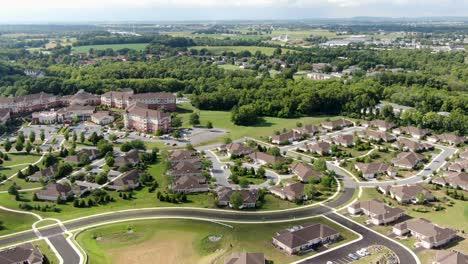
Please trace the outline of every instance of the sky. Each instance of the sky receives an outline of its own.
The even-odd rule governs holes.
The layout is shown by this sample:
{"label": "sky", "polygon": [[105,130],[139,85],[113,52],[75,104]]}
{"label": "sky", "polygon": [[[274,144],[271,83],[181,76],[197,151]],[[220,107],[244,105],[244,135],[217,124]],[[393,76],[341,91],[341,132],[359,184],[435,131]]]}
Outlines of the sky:
{"label": "sky", "polygon": [[401,17],[463,16],[468,18],[468,0],[0,0],[0,23],[57,22],[136,21],[175,21],[208,20],[283,19],[330,18],[346,18],[358,16]]}

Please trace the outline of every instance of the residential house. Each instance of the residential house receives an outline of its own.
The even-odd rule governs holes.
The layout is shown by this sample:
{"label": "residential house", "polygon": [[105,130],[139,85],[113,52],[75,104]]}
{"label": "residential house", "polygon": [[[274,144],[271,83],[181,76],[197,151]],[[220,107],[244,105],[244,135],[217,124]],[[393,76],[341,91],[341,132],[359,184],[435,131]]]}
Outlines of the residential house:
{"label": "residential house", "polygon": [[459,154],[459,157],[463,159],[468,159],[468,149],[464,151]]}
{"label": "residential house", "polygon": [[10,118],[10,110],[8,109],[0,109],[0,124],[5,124]]}
{"label": "residential house", "polygon": [[[391,186],[388,191],[388,194],[394,199],[401,203],[421,203],[427,201],[433,201],[435,198],[430,191],[426,188],[419,184],[414,184],[410,185],[405,185]],[[420,198],[423,198],[423,201],[420,201]]]}
{"label": "residential house", "polygon": [[59,165],[55,164],[39,171],[38,171],[27,177],[28,181],[33,182],[37,182],[41,181],[41,178],[44,181],[48,181],[55,178],[58,172],[58,166]]}
{"label": "residential house", "polygon": [[167,173],[171,176],[177,178],[177,177],[188,176],[197,176],[199,177],[203,175],[202,172],[202,168],[201,163],[198,159],[198,161],[183,161],[175,163],[172,163],[171,167],[168,171]]}
{"label": "residential house", "polygon": [[400,236],[410,233],[414,237],[419,240],[422,246],[427,249],[434,248],[442,246],[446,244],[456,237],[456,231],[451,229],[438,226],[423,218],[415,218],[398,224],[393,227],[393,233]]}
{"label": "residential house", "polygon": [[457,172],[455,173],[450,173],[449,175],[435,178],[430,181],[434,184],[440,185],[441,187],[450,186],[454,188],[460,188],[466,191],[468,191],[468,173],[466,172]]}
{"label": "residential house", "polygon": [[408,152],[404,153],[400,153],[396,158],[391,161],[393,165],[399,167],[407,169],[412,169],[416,167],[417,165],[425,160],[424,156],[418,153],[412,152]]}
{"label": "residential house", "polygon": [[329,243],[338,240],[340,237],[340,233],[334,229],[326,225],[322,224],[318,224],[306,223],[287,229],[281,231],[276,234],[273,238],[273,244],[279,248],[283,250],[289,254],[297,254],[301,252],[307,251],[319,245]]}
{"label": "residential house", "polygon": [[114,167],[120,167],[124,165],[136,166],[139,162],[140,160],[139,151],[134,149],[131,150],[123,155],[115,157]]}
{"label": "residential house", "polygon": [[301,182],[305,182],[306,183],[310,181],[318,181],[323,177],[323,173],[315,170],[312,167],[312,166],[302,162],[294,162],[296,163],[292,163],[289,167],[290,171],[296,175],[300,180]]}
{"label": "residential house", "polygon": [[207,192],[209,189],[208,185],[206,182],[206,178],[202,176],[182,176],[175,179],[174,180],[171,187],[174,192],[192,193]]}
{"label": "residential house", "polygon": [[251,153],[255,151],[251,148],[241,143],[231,143],[220,147],[219,150],[224,151],[225,150],[229,157],[239,157],[251,154]]}
{"label": "residential house", "polygon": [[145,133],[155,133],[159,131],[168,132],[171,128],[171,118],[170,114],[163,112],[159,110],[155,110],[149,109],[147,105],[140,103],[136,103],[126,108],[124,114],[124,124],[125,128],[130,130],[134,130]]}
{"label": "residential house", "polygon": [[69,156],[64,159],[65,162],[77,165],[83,165],[83,163],[87,163],[96,159],[100,156],[100,154],[97,149],[92,148],[94,149],[83,149],[79,151],[74,155]]}
{"label": "residential house", "polygon": [[397,173],[397,171],[391,166],[387,164],[380,162],[375,162],[371,163],[359,163],[355,164],[355,169],[362,172],[363,177],[367,179],[371,179],[376,177],[378,175],[385,174],[391,177],[395,177]]}
{"label": "residential house", "polygon": [[309,144],[306,146],[308,151],[322,155],[322,156],[327,155],[331,153],[331,144],[327,142],[316,142]]}
{"label": "residential house", "polygon": [[405,151],[420,152],[426,151],[434,148],[434,146],[430,144],[422,143],[409,139],[400,137],[397,141],[392,144],[392,146],[398,149],[401,149]]}
{"label": "residential house", "polygon": [[283,187],[274,187],[270,188],[270,192],[275,195],[283,199],[291,201],[301,201],[306,200],[309,198],[304,193],[305,184],[300,182],[294,182],[296,183],[291,183],[287,184]]}
{"label": "residential house", "polygon": [[343,119],[337,119],[339,120],[335,120],[327,122],[321,124],[322,127],[330,131],[333,130],[339,130],[344,128],[347,127],[353,126],[353,123],[350,121]]}
{"label": "residential house", "polygon": [[282,133],[277,135],[274,135],[270,137],[271,143],[276,144],[288,144],[298,140],[301,138],[301,134],[296,134],[296,133],[291,131],[291,132]]}
{"label": "residential house", "polygon": [[387,142],[391,142],[396,140],[396,137],[393,135],[387,132],[371,130],[369,129],[364,129],[366,130],[358,131],[357,134],[359,138],[363,139],[379,141]]}
{"label": "residential house", "polygon": [[44,256],[38,247],[35,246],[31,243],[27,243],[12,247],[7,249],[0,251],[0,263],[5,264],[40,264],[44,263]]}
{"label": "residential house", "polygon": [[124,173],[124,174],[107,185],[106,187],[112,190],[121,191],[135,189],[139,187],[140,185],[139,177],[140,175],[140,171],[135,169]]}
{"label": "residential house", "polygon": [[230,201],[231,195],[235,192],[239,192],[241,195],[243,202],[239,209],[250,208],[255,208],[258,200],[259,196],[258,190],[256,189],[249,190],[249,189],[238,190],[234,190],[230,188],[222,186],[221,186],[216,189],[217,199],[218,205],[222,206],[226,206],[233,207]]}
{"label": "residential house", "polygon": [[453,251],[443,250],[438,250],[435,259],[436,260],[431,263],[434,264],[468,264],[468,255],[461,253],[463,252],[452,250]]}
{"label": "residential house", "polygon": [[459,172],[468,171],[468,159],[457,159],[448,166],[447,169],[449,171],[455,172]]}
{"label": "residential house", "polygon": [[109,111],[97,111],[97,112],[92,114],[91,117],[91,121],[96,124],[101,125],[107,125],[113,122],[114,122],[114,117],[111,115],[110,115]]}
{"label": "residential house", "polygon": [[462,136],[458,136],[454,134],[445,133],[445,134],[438,135],[434,135],[427,137],[427,140],[430,142],[435,143],[440,141],[441,142],[446,143],[450,145],[457,146],[466,142],[466,137]]}
{"label": "residential house", "polygon": [[406,127],[401,127],[394,129],[393,128],[393,133],[400,135],[402,134],[406,134],[410,135],[414,138],[418,139],[422,139],[431,132],[428,131],[430,130],[418,128],[413,126],[408,126]]}
{"label": "residential house", "polygon": [[39,190],[41,191],[36,192],[36,195],[39,200],[52,201],[62,200],[64,201],[68,199],[69,197],[73,196],[72,189],[69,185],[57,183],[51,183],[46,186],[44,190]]}
{"label": "residential house", "polygon": [[282,163],[286,162],[286,159],[284,157],[280,156],[274,156],[264,152],[257,152],[259,151],[249,154],[249,157],[252,161],[257,162],[261,164],[269,164],[273,165],[278,163]]}
{"label": "residential house", "polygon": [[391,122],[389,122],[382,120],[374,120],[370,122],[369,121],[370,126],[378,128],[379,130],[384,132],[388,131],[396,126],[395,125],[395,124]]}
{"label": "residential house", "polygon": [[345,147],[350,147],[354,145],[354,136],[351,134],[340,134],[340,135],[333,137],[333,142],[337,145],[339,145]]}
{"label": "residential house", "polygon": [[232,253],[231,256],[226,258],[224,262],[224,264],[264,264],[267,262],[263,253]]}
{"label": "residential house", "polygon": [[380,201],[374,199],[374,200],[363,201],[361,202],[357,202],[349,206],[348,207],[348,212],[352,214],[357,214],[362,213],[370,218],[371,223],[375,225],[379,225],[386,224],[393,222],[399,219],[405,215],[403,210],[396,208],[391,207],[387,205]]}
{"label": "residential house", "polygon": [[295,128],[294,127],[293,132],[300,135],[305,135],[311,137],[315,135],[317,133],[321,131],[319,126],[311,125],[306,125],[301,127]]}
{"label": "residential house", "polygon": [[199,153],[193,150],[186,150],[183,149],[179,150],[174,150],[169,153],[169,158],[168,158],[171,163],[186,162],[193,162],[198,161],[200,160],[200,156]]}

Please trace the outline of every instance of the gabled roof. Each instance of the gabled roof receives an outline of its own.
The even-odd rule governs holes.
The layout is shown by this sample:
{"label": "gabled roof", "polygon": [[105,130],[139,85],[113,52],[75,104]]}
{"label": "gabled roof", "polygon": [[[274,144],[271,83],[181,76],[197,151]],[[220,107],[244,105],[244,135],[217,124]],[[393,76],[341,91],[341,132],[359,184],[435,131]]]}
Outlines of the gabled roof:
{"label": "gabled roof", "polygon": [[461,252],[457,251],[452,251],[440,250],[438,251],[437,252],[436,259],[436,263],[439,264],[468,264],[468,255],[466,255]]}
{"label": "gabled roof", "polygon": [[438,226],[423,218],[415,218],[417,219],[412,219],[396,225],[393,227],[400,230],[405,230],[407,229],[424,236],[420,239],[429,243],[436,243],[447,239],[454,236],[457,232],[451,229]]}
{"label": "gabled roof", "polygon": [[273,238],[290,248],[295,248],[308,243],[309,241],[317,239],[321,239],[325,238],[339,234],[339,232],[328,226],[323,224],[303,224],[303,225],[295,227],[289,230],[287,229],[280,232]]}
{"label": "gabled roof", "polygon": [[135,169],[124,173],[121,177],[110,183],[110,185],[119,186],[124,187],[122,186],[134,185],[139,183],[139,179],[140,171]]}
{"label": "gabled roof", "polygon": [[127,113],[142,117],[157,119],[169,118],[170,116],[169,114],[158,110],[149,109],[147,105],[145,104],[139,103],[135,103],[131,105],[124,111]]}
{"label": "gabled roof", "polygon": [[252,153],[248,156],[253,159],[262,160],[265,162],[272,164],[281,163],[285,162],[285,158],[281,156],[277,157],[264,152],[257,152],[259,151]]}
{"label": "gabled roof", "polygon": [[189,160],[199,158],[199,153],[195,151],[191,150],[173,150],[175,151],[171,151],[169,155],[169,159],[172,161]]}
{"label": "gabled roof", "polygon": [[208,184],[206,183],[205,182],[205,178],[201,176],[182,176],[176,179],[175,178],[173,185],[173,189],[178,190],[187,190],[204,188],[208,188]]}
{"label": "gabled roof", "polygon": [[390,168],[390,166],[384,163],[380,162],[372,162],[374,163],[370,163],[364,164],[366,163],[360,163],[356,164],[356,167],[364,174],[377,174],[387,172]]}
{"label": "gabled roof", "polygon": [[290,169],[300,178],[304,181],[308,181],[311,177],[315,177],[319,178],[323,177],[323,173],[315,170],[309,165],[302,162],[296,162],[290,165]]}
{"label": "gabled roof", "polygon": [[331,147],[331,144],[327,142],[315,142],[308,145],[307,145],[309,150],[313,151],[317,151],[326,152],[330,151]]}
{"label": "gabled roof", "polygon": [[419,184],[415,184],[411,185],[406,185],[392,186],[389,191],[395,195],[395,196],[399,197],[404,200],[414,199],[418,198],[417,196],[422,193],[424,195],[425,199],[430,199],[433,197],[430,191]]}
{"label": "gabled roof", "polygon": [[403,165],[411,167],[413,167],[419,162],[425,158],[424,156],[418,153],[412,152],[409,152],[405,153],[400,153],[397,157],[391,161],[396,164]]}
{"label": "gabled roof", "polygon": [[356,203],[350,206],[353,208],[360,208],[364,210],[368,211],[371,213],[371,217],[377,219],[385,219],[392,218],[403,213],[404,211],[398,208],[394,208],[387,205],[380,201],[373,199],[374,200],[370,200]]}
{"label": "gabled roof", "polygon": [[69,195],[71,191],[71,187],[68,185],[66,185],[58,183],[52,183],[47,185],[45,190],[41,190],[36,193],[39,195],[52,197],[56,197],[56,198],[60,197],[64,197]]}
{"label": "gabled roof", "polygon": [[40,250],[30,243],[26,243],[21,245],[1,251],[0,252],[0,263],[4,264],[17,263],[42,263],[44,257]]}

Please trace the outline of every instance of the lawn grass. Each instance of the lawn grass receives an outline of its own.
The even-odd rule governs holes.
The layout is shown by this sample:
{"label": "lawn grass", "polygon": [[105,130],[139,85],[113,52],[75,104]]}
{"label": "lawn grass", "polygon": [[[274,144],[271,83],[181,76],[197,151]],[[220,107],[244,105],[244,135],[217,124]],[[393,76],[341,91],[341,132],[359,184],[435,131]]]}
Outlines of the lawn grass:
{"label": "lawn grass", "polygon": [[[123,223],[87,230],[77,236],[77,240],[88,254],[89,263],[209,263],[224,263],[224,259],[234,252],[263,252],[268,260],[272,260],[276,263],[288,263],[313,254],[314,252],[298,257],[285,254],[271,245],[271,239],[278,231],[291,226],[303,223],[324,223],[342,233],[343,240],[331,246],[336,246],[358,237],[349,231],[323,218],[314,218],[306,221],[302,221],[274,224],[232,224],[233,228],[207,222],[182,220],[170,220],[140,221],[129,223]],[[207,238],[211,236],[221,236],[220,241],[212,242]],[[127,231],[130,226],[133,232]],[[99,237],[98,241],[93,237]]]}
{"label": "lawn grass", "polygon": [[72,51],[76,53],[88,53],[91,48],[93,49],[100,50],[112,49],[116,51],[117,50],[128,48],[128,49],[140,51],[144,49],[150,43],[131,43],[129,44],[114,44],[96,45],[82,46],[74,47],[73,46]]}
{"label": "lawn grass", "polygon": [[[206,49],[215,55],[220,55],[224,52],[231,52],[238,53],[244,51],[249,51],[253,54],[258,51],[266,55],[271,56],[276,49],[276,48],[269,47],[253,46],[194,46],[190,48],[193,49],[198,49],[196,50]],[[289,49],[284,49],[282,50],[285,54],[287,51],[294,52],[296,51]]]}
{"label": "lawn grass", "polygon": [[39,248],[42,253],[46,258],[47,260],[48,261],[43,263],[55,264],[59,264],[60,263],[57,257],[48,244],[43,240],[40,240],[33,242],[33,246],[34,245]]}
{"label": "lawn grass", "polygon": [[236,139],[244,137],[253,137],[259,139],[263,137],[271,136],[275,130],[281,131],[284,128],[289,129],[294,128],[299,121],[304,125],[311,124],[318,124],[328,119],[332,120],[342,118],[339,116],[320,116],[312,117],[288,118],[265,117],[263,122],[254,126],[240,126],[236,125],[231,122],[231,113],[227,111],[214,111],[198,110],[186,102],[178,107],[185,112],[178,115],[183,119],[183,127],[190,127],[189,120],[190,113],[194,110],[200,113],[200,118],[201,124],[204,124],[210,120],[215,128],[225,129],[230,132],[226,135],[222,136],[216,140],[204,142],[204,144],[219,142],[225,137],[229,137],[232,139]]}
{"label": "lawn grass", "polygon": [[0,219],[3,223],[3,228],[0,228],[0,235],[3,235],[17,232],[25,230],[31,229],[32,225],[37,219],[34,217],[30,215],[10,212],[8,211],[0,210]]}
{"label": "lawn grass", "polygon": [[2,165],[0,166],[4,167],[13,166],[18,167],[15,165],[24,164],[31,164],[35,162],[40,159],[41,155],[39,154],[32,154],[34,153],[28,154],[24,152],[22,153],[12,153],[8,154],[9,158],[9,160],[4,161]]}
{"label": "lawn grass", "polygon": [[[421,205],[409,205],[403,206],[378,192],[375,188],[363,188],[363,192],[360,200],[364,201],[371,199],[376,199],[381,200],[385,199],[392,201],[392,205],[402,208],[409,216],[416,218],[426,218],[434,223],[442,226],[464,231],[465,233],[468,232],[468,205],[465,201],[455,200],[446,196],[443,190],[431,190],[432,194],[438,198],[439,200],[447,198],[455,204],[452,206],[448,206],[447,203],[440,203],[446,209],[439,211],[432,210],[432,206],[439,203],[438,202],[431,203],[427,206]],[[418,207],[426,207],[429,212],[424,213],[411,210]]]}

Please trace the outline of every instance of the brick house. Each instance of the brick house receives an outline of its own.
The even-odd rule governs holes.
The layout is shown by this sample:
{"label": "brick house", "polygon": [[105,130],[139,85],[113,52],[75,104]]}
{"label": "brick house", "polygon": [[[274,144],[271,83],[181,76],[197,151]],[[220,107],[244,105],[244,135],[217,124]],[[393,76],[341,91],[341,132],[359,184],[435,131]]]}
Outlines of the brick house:
{"label": "brick house", "polygon": [[170,131],[171,127],[171,118],[170,114],[163,112],[159,110],[154,110],[147,108],[147,105],[137,103],[130,106],[125,110],[124,114],[124,124],[125,128],[130,130],[134,130],[145,133],[155,133],[159,130],[166,132]]}

